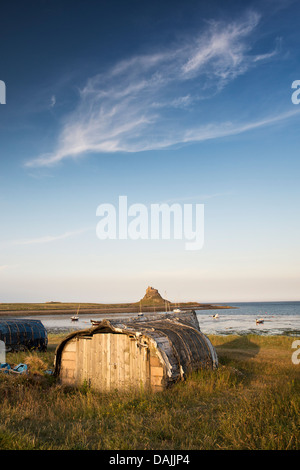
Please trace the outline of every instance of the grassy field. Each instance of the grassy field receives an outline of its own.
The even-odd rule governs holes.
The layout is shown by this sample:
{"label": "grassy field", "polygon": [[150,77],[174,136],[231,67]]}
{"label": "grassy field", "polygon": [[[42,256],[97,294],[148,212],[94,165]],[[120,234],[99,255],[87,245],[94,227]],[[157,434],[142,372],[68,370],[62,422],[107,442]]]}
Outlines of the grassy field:
{"label": "grassy field", "polygon": [[126,303],[113,303],[109,304],[89,303],[75,303],[57,302],[35,303],[0,303],[0,320],[3,316],[4,320],[6,315],[16,314],[23,316],[35,314],[58,314],[81,311],[80,313],[92,312],[96,313],[109,312],[115,313],[122,312],[140,311],[141,309],[151,311],[166,310],[164,309],[173,310],[174,308],[191,309],[203,309],[207,310],[212,309],[225,309],[230,307],[228,306],[224,306],[208,304],[202,304],[195,302],[186,302],[178,304],[168,302],[167,307],[164,302],[162,303],[155,300],[147,299],[138,302]]}
{"label": "grassy field", "polygon": [[12,312],[20,312],[45,311],[47,314],[47,311],[54,311],[67,310],[65,311],[73,310],[77,311],[78,307],[85,309],[102,309],[108,308],[113,306],[117,308],[125,308],[123,307],[129,304],[106,304],[86,303],[82,304],[76,303],[49,302],[45,303],[0,303],[0,314]]}
{"label": "grassy field", "polygon": [[163,393],[154,394],[145,392],[100,394],[85,387],[78,389],[65,388],[41,371],[52,367],[55,348],[62,337],[50,335],[48,351],[44,353],[7,353],[7,360],[11,365],[26,361],[29,365],[30,373],[26,376],[0,375],[0,449],[42,449],[173,450],[231,449],[299,450],[299,425],[300,365],[293,364],[291,359],[293,338],[281,336],[209,336],[219,355],[220,366],[217,371],[201,371],[193,374],[184,382],[179,383]]}

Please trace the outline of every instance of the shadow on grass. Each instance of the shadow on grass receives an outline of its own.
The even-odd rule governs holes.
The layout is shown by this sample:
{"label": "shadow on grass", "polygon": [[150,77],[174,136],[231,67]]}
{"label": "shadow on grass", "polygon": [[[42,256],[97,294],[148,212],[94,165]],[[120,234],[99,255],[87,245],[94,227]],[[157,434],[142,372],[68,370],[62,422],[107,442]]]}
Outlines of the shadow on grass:
{"label": "shadow on grass", "polygon": [[220,343],[215,344],[215,348],[218,354],[222,356],[227,355],[231,356],[237,359],[240,358],[241,360],[255,357],[259,353],[260,349],[259,345],[252,341],[250,336],[240,336],[238,337],[234,337],[234,339],[228,340],[224,340]]}
{"label": "shadow on grass", "polygon": [[224,341],[220,344],[215,345],[219,361],[220,366],[224,366],[231,367],[238,369],[244,376],[250,379],[252,375],[251,370],[252,370],[251,363],[252,365],[251,359],[257,356],[260,350],[259,345],[252,341],[250,336],[240,336],[230,340]]}

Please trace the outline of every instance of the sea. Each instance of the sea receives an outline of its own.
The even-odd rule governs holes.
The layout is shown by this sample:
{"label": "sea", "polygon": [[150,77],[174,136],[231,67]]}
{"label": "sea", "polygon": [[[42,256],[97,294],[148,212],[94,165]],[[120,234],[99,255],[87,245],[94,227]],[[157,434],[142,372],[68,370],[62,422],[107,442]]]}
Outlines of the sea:
{"label": "sea", "polygon": [[[255,302],[229,303],[232,308],[208,310],[196,310],[197,317],[201,331],[205,334],[227,335],[232,334],[244,335],[248,334],[269,335],[279,335],[300,336],[300,301],[294,302],[289,301],[285,302]],[[117,314],[80,314],[77,322],[72,322],[71,317],[75,312],[71,313],[58,315],[46,315],[27,317],[25,318],[40,319],[48,333],[57,333],[70,332],[75,330],[88,328],[92,326],[91,319],[95,320],[108,319],[121,319],[137,317],[137,313]],[[263,323],[256,324],[256,319],[262,319]],[[225,306],[225,304],[213,304],[220,306]],[[213,316],[217,314],[217,319]]]}
{"label": "sea", "polygon": [[[205,334],[215,334],[219,335],[234,334],[244,335],[247,334],[273,335],[281,335],[300,336],[300,302],[294,302],[256,302],[230,303],[231,309],[207,311],[197,311],[197,315],[201,331]],[[263,323],[256,323],[256,319],[262,319]],[[212,316],[218,314],[217,319]]]}

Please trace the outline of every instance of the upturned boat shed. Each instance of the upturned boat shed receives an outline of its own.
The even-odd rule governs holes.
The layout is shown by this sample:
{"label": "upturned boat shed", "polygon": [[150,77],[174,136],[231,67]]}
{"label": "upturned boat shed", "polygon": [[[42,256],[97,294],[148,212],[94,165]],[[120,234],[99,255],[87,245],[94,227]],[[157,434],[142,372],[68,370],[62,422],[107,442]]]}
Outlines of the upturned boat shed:
{"label": "upturned boat shed", "polygon": [[154,391],[160,391],[179,380],[183,380],[189,372],[205,368],[214,369],[218,367],[218,360],[216,352],[210,341],[200,330],[195,311],[191,311],[178,314],[166,314],[146,315],[142,317],[135,317],[128,320],[104,320],[94,327],[69,334],[59,345],[56,350],[54,374],[59,377],[62,384],[71,385],[79,385],[85,383],[95,389],[102,391],[137,389],[146,389]]}
{"label": "upturned boat shed", "polygon": [[37,349],[44,352],[47,348],[48,340],[47,332],[44,326],[40,320],[22,319],[0,319],[0,341],[4,342],[7,351],[32,350]]}

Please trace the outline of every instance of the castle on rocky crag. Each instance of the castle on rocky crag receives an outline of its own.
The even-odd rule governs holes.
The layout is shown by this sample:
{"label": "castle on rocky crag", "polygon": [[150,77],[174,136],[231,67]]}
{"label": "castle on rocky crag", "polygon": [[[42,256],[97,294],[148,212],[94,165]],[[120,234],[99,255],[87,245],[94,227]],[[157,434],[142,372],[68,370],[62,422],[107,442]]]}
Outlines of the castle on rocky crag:
{"label": "castle on rocky crag", "polygon": [[148,286],[146,290],[146,292],[144,296],[141,300],[142,303],[148,303],[146,302],[161,304],[168,302],[167,300],[163,299],[158,290],[150,286]]}

